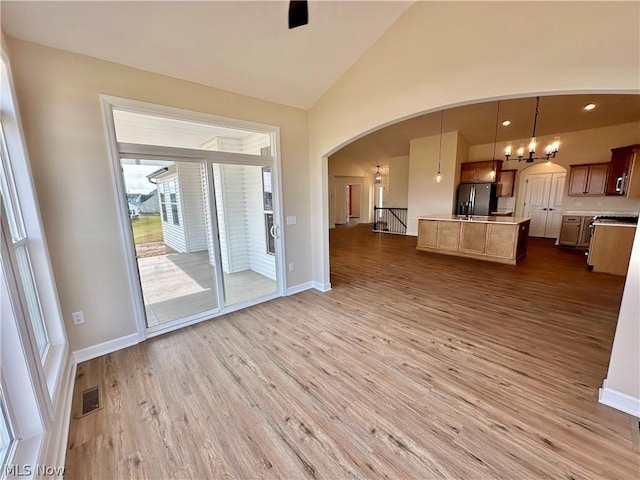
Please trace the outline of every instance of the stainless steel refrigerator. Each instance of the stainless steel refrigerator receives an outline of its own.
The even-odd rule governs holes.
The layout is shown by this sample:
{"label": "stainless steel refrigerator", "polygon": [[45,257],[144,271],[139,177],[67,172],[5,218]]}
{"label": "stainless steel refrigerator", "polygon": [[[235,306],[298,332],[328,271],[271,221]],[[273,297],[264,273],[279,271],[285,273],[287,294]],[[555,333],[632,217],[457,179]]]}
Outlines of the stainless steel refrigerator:
{"label": "stainless steel refrigerator", "polygon": [[481,183],[469,184],[461,183],[458,188],[456,207],[456,214],[461,215],[472,215],[489,216],[492,212],[496,211],[497,205],[497,187],[495,183]]}

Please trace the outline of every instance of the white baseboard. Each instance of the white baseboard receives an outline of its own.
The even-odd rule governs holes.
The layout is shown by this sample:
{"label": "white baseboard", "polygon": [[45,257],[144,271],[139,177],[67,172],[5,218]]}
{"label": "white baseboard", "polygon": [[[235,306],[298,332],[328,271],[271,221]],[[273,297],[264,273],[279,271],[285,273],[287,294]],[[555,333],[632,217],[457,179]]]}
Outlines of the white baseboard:
{"label": "white baseboard", "polygon": [[313,286],[313,288],[322,292],[326,292],[331,291],[331,284],[329,283],[323,284],[319,282],[312,282]]}
{"label": "white baseboard", "polygon": [[129,335],[79,350],[73,352],[74,358],[76,364],[120,350],[139,343],[139,336],[137,332]]}
{"label": "white baseboard", "polygon": [[286,290],[286,294],[287,296],[296,294],[309,289],[313,288],[314,285],[313,282],[307,282],[302,284],[296,285],[292,287],[288,287]]}
{"label": "white baseboard", "polygon": [[640,418],[640,399],[628,395],[609,388],[607,386],[607,380],[605,379],[603,383],[603,388],[599,388],[599,403],[601,403],[608,406],[626,413],[635,417]]}

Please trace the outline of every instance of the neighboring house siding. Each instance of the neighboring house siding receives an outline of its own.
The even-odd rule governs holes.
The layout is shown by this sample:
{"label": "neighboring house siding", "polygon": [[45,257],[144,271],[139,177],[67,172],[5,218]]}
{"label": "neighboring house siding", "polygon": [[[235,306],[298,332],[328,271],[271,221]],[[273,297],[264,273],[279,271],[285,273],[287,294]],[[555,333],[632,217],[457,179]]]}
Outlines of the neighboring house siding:
{"label": "neighboring house siding", "polygon": [[183,253],[186,252],[186,241],[183,228],[184,222],[180,206],[181,198],[179,183],[177,180],[177,175],[173,174],[158,179],[158,186],[162,189],[167,184],[171,182],[175,182],[176,188],[176,195],[178,206],[178,213],[179,225],[173,224],[172,220],[171,211],[169,207],[169,201],[167,197],[168,221],[162,221],[162,226],[164,243],[169,247],[179,253]]}
{"label": "neighboring house siding", "polygon": [[274,280],[275,280],[275,256],[267,253],[266,234],[267,236],[265,221],[263,198],[262,173],[262,167],[248,166],[244,168],[245,190],[246,197],[245,210],[245,215],[247,227],[249,250],[250,268],[254,271]]}
{"label": "neighboring house siding", "polygon": [[202,179],[202,170],[204,167],[197,163],[179,163],[177,166],[179,181],[179,190],[180,194],[179,201],[179,211],[184,218],[181,224],[184,230],[186,252],[199,252],[207,249],[207,220],[205,217],[205,209],[203,196]]}
{"label": "neighboring house siding", "polygon": [[160,214],[159,199],[156,191],[154,191],[148,199],[143,202],[139,204],[139,209],[140,213],[145,214]]}

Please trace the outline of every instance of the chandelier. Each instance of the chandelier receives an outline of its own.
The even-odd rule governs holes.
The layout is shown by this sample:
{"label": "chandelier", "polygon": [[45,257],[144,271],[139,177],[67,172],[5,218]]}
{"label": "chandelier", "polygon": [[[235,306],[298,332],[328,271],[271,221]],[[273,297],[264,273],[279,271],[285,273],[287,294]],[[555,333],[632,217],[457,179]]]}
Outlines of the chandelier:
{"label": "chandelier", "polygon": [[[547,145],[544,156],[535,156],[536,144],[536,132],[537,120],[539,112],[539,102],[540,98],[538,95],[536,99],[535,116],[534,114],[533,128],[530,142],[528,148],[528,155],[524,157],[525,149],[524,144],[521,144],[517,151],[517,157],[518,161],[524,161],[527,163],[532,163],[537,160],[545,160],[550,161],[551,158],[555,158],[559,148],[559,137],[554,137],[552,141]],[[505,150],[505,155],[507,162],[512,154],[512,149],[511,145],[508,145]]]}
{"label": "chandelier", "polygon": [[377,170],[374,176],[374,180],[375,184],[381,184],[382,177],[381,173],[379,169],[380,168],[378,164],[377,166]]}

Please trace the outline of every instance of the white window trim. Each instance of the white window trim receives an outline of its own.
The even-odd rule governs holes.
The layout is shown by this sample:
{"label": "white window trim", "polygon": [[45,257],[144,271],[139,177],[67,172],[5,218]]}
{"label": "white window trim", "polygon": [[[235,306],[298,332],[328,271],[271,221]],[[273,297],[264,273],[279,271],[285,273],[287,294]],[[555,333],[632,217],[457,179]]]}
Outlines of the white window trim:
{"label": "white window trim", "polygon": [[39,299],[49,343],[49,347],[43,359],[44,374],[49,395],[49,416],[53,418],[55,405],[61,393],[64,362],[68,355],[68,342],[49,255],[39,208],[35,192],[34,183],[24,139],[19,112],[15,102],[15,92],[11,74],[10,64],[5,52],[2,52],[2,94],[0,101],[2,123],[5,134],[7,153],[21,211],[28,249],[32,266],[32,272]]}
{"label": "white window trim", "polygon": [[[1,48],[0,79],[0,112],[6,143],[6,155],[22,217],[33,277],[50,345],[43,360],[40,356],[33,336],[29,331],[31,324],[26,314],[22,284],[18,281],[12,240],[4,213],[0,215],[3,224],[0,230],[2,254],[0,269],[2,323],[1,378],[7,406],[17,440],[12,463],[34,467],[30,474],[23,470],[22,475],[29,479],[37,474],[36,464],[63,467],[66,454],[66,444],[70,417],[75,365],[72,361],[55,283],[26,147],[11,74],[11,68],[6,51]],[[3,208],[0,196],[0,210]]]}

